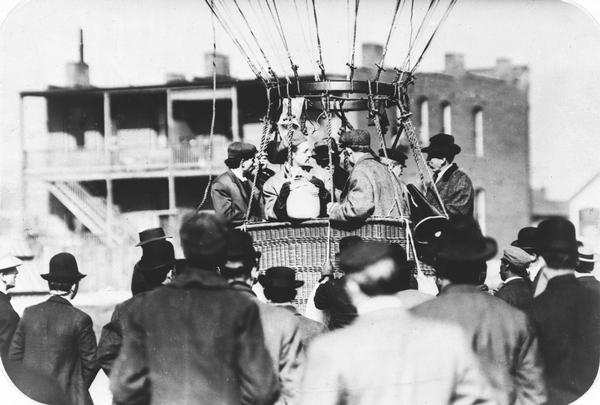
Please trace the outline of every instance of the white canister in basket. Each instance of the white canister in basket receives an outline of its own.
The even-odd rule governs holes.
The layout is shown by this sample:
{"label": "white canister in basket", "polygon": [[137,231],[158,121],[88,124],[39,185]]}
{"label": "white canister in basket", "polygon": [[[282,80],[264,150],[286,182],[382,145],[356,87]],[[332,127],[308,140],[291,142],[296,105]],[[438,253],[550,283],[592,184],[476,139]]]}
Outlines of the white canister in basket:
{"label": "white canister in basket", "polygon": [[287,200],[287,213],[289,218],[293,219],[302,220],[314,218],[318,218],[320,213],[319,189],[307,179],[303,177],[291,179],[290,188],[290,193]]}

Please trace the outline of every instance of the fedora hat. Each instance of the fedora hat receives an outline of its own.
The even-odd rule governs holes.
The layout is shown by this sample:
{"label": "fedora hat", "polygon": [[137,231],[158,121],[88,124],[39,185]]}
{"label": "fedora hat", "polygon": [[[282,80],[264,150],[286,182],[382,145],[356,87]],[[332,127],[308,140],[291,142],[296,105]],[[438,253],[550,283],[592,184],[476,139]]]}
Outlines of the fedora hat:
{"label": "fedora hat", "polygon": [[167,236],[162,228],[158,227],[156,228],[152,228],[144,230],[139,233],[139,238],[140,242],[134,246],[142,246],[147,244],[147,243],[168,238],[171,238],[171,236]]}
{"label": "fedora hat", "polygon": [[265,288],[294,289],[298,288],[304,284],[304,281],[295,279],[295,272],[292,268],[284,267],[272,267],[267,269],[264,275],[259,275],[258,280],[261,285]]}
{"label": "fedora hat", "polygon": [[443,133],[440,133],[430,138],[430,143],[428,147],[422,148],[422,152],[434,157],[439,156],[444,157],[458,155],[461,151],[461,147],[455,144],[454,137],[451,135]]}
{"label": "fedora hat", "polygon": [[49,266],[49,273],[43,274],[41,276],[44,280],[50,281],[74,283],[85,277],[86,275],[79,273],[78,266],[75,258],[71,253],[63,252],[55,255],[50,259]]}
{"label": "fedora hat", "polygon": [[433,243],[435,255],[438,259],[455,262],[488,260],[496,255],[497,251],[497,242],[492,238],[483,236],[477,223],[472,217],[464,215],[457,215],[449,220],[448,224],[442,232],[441,236]]}
{"label": "fedora hat", "polygon": [[172,243],[166,240],[159,243],[155,243],[147,246],[145,249],[139,264],[139,268],[143,271],[150,271],[160,269],[169,266],[173,266],[175,263],[174,249]]}
{"label": "fedora hat", "polygon": [[5,256],[1,258],[0,259],[0,273],[7,271],[22,265],[23,263],[21,260],[13,256]]}
{"label": "fedora hat", "polygon": [[563,218],[553,218],[542,221],[538,226],[538,248],[541,253],[548,253],[552,252],[569,254],[573,256],[577,256],[578,246],[575,229],[574,225],[569,221]]}
{"label": "fedora hat", "polygon": [[519,230],[517,239],[510,244],[520,248],[531,254],[537,252],[538,243],[537,238],[538,232],[537,228],[533,227],[525,227]]}
{"label": "fedora hat", "polygon": [[252,236],[247,232],[237,229],[233,229],[228,232],[227,237],[227,244],[226,259],[233,261],[252,259],[258,260],[261,256],[261,252],[256,251],[254,248]]}

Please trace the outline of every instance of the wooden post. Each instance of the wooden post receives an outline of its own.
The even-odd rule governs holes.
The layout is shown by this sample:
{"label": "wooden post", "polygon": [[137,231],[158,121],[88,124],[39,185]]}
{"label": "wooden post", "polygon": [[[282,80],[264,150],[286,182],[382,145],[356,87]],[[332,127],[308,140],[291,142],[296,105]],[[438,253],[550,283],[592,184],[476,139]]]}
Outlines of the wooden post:
{"label": "wooden post", "polygon": [[173,166],[174,162],[173,155],[178,146],[176,141],[174,138],[174,125],[172,99],[172,93],[170,89],[166,89],[166,110],[167,126],[166,130],[167,134],[167,143],[169,147],[168,174],[167,180],[168,180],[169,223],[170,231],[173,231],[175,227],[176,205],[176,198],[175,179]]}
{"label": "wooden post", "polygon": [[238,106],[237,87],[231,87],[231,101],[232,105],[231,110],[231,117],[232,135],[233,141],[240,141],[239,120]]}
{"label": "wooden post", "polygon": [[111,115],[110,96],[108,92],[103,92],[103,104],[104,134],[104,148],[105,164],[108,169],[106,179],[106,188],[107,192],[106,199],[106,239],[109,243],[112,238],[113,219],[114,207],[113,203],[114,199],[113,192],[112,171],[111,145],[113,134],[113,129]]}
{"label": "wooden post", "polygon": [[25,100],[24,96],[21,96],[19,106],[19,128],[20,140],[21,158],[20,197],[19,221],[21,225],[21,231],[25,230],[27,211],[27,169],[27,155],[25,137],[25,117],[24,104]]}

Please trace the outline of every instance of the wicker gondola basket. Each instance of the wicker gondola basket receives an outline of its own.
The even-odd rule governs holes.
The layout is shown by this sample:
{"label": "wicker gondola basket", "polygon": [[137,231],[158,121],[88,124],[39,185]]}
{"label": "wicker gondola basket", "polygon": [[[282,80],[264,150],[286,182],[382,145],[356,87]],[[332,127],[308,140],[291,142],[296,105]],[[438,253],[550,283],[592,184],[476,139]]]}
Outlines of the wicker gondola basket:
{"label": "wicker gondola basket", "polygon": [[[275,266],[283,266],[290,267],[296,270],[296,278],[305,281],[304,285],[299,289],[296,301],[300,311],[304,310],[308,296],[315,285],[321,277],[320,270],[327,259],[336,267],[335,255],[338,251],[339,241],[344,237],[352,235],[360,236],[363,240],[378,241],[399,244],[406,248],[406,237],[405,222],[399,219],[391,218],[371,218],[359,226],[340,225],[333,224],[330,231],[327,219],[319,219],[306,221],[296,224],[285,222],[260,222],[247,224],[246,229],[253,237],[256,250],[262,253],[260,266],[262,270]],[[434,269],[421,263],[421,269],[425,276],[434,276]],[[329,231],[330,245],[328,249],[328,235]]]}

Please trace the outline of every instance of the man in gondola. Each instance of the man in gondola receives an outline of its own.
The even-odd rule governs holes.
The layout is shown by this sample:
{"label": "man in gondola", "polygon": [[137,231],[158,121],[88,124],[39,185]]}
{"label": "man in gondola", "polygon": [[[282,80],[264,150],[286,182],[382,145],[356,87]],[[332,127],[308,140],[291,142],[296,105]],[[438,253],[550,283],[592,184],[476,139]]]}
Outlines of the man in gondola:
{"label": "man in gondola", "polygon": [[402,190],[399,182],[388,170],[371,148],[371,137],[368,131],[356,128],[341,135],[340,142],[344,158],[350,172],[339,202],[328,204],[328,213],[331,220],[346,222],[363,221],[370,217],[400,217],[409,213],[405,201],[402,197]]}
{"label": "man in gondola", "polygon": [[[458,167],[454,160],[455,156],[461,152],[460,146],[454,143],[454,136],[442,133],[440,133],[430,138],[430,145],[422,149],[423,153],[427,153],[427,162],[433,173],[433,180],[448,216],[451,218],[457,215],[462,215],[473,216],[474,198],[475,193],[472,182],[468,175]],[[426,190],[426,199],[441,212],[443,211],[435,191],[431,185]]]}

